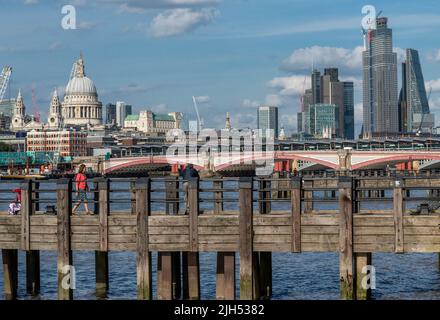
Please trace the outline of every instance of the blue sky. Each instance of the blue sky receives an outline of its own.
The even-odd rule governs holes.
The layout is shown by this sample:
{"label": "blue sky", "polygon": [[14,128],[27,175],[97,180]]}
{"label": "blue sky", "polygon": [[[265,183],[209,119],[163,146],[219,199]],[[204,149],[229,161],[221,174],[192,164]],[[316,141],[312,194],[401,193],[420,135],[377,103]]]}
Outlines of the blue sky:
{"label": "blue sky", "polygon": [[[280,122],[289,134],[296,130],[296,113],[299,108],[299,94],[309,86],[307,75],[312,67],[339,67],[342,80],[354,80],[357,89],[355,95],[357,132],[361,124],[361,64],[360,57],[362,42],[361,30],[362,6],[372,4],[388,18],[394,33],[394,46],[402,60],[404,48],[418,48],[427,85],[432,88],[431,107],[440,122],[440,79],[440,44],[438,33],[440,26],[440,4],[437,0],[411,1],[364,1],[342,0],[328,1],[262,0],[5,0],[0,0],[0,65],[13,65],[12,97],[21,87],[29,113],[32,112],[32,88],[37,94],[37,108],[45,118],[52,89],[58,87],[61,94],[70,74],[72,64],[83,50],[87,75],[94,81],[103,104],[121,99],[133,105],[135,111],[148,108],[160,112],[183,111],[187,119],[195,117],[191,96],[204,96],[200,100],[200,112],[206,126],[223,127],[227,110],[231,113],[232,124],[237,127],[256,126],[256,106],[261,103],[280,105]],[[61,8],[67,4],[75,5],[77,17],[77,30],[63,30]]]}

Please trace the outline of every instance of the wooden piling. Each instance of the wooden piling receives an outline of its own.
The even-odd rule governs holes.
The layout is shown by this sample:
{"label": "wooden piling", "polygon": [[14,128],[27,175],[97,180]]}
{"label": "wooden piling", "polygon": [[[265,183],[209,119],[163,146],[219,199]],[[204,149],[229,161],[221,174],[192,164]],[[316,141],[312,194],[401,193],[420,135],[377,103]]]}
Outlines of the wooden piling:
{"label": "wooden piling", "polygon": [[[28,294],[35,296],[39,294],[40,288],[40,258],[39,251],[31,250],[30,245],[30,216],[36,212],[39,208],[39,204],[32,199],[38,200],[38,193],[34,190],[32,181],[29,180],[21,184],[22,209],[21,207],[21,249],[26,251],[26,290]],[[39,183],[35,181],[35,186],[38,187]]]}
{"label": "wooden piling", "polygon": [[[255,274],[259,275],[259,280],[254,282],[259,286],[259,292],[258,297],[262,297],[266,299],[270,298],[272,294],[272,252],[261,252],[259,253],[255,252],[254,263]],[[259,181],[259,189],[264,191],[259,191],[259,196],[260,200],[259,205],[260,214],[269,214],[271,210],[271,192],[266,190],[271,188],[271,181],[265,180],[264,179]]]}
{"label": "wooden piling", "polygon": [[353,205],[352,178],[350,177],[341,176],[338,181],[339,195],[339,208],[340,212],[339,214],[340,218],[339,223],[339,244],[340,266],[340,293],[341,299],[355,299],[354,286],[354,273],[353,250]]}
{"label": "wooden piling", "polygon": [[95,269],[96,291],[96,296],[99,298],[105,298],[109,288],[109,275],[108,252],[108,217],[110,213],[110,195],[109,193],[110,187],[108,179],[100,179],[97,184],[98,192],[95,192],[95,209],[99,216],[99,228],[100,250],[95,252]]}
{"label": "wooden piling", "polygon": [[393,209],[394,207],[393,214],[394,218],[395,240],[395,253],[404,253],[404,241],[403,216],[404,212],[403,191],[403,180],[396,180],[393,193]]}
{"label": "wooden piling", "polygon": [[[177,299],[181,297],[181,286],[180,263],[181,256],[180,252],[162,252],[158,254],[157,264],[158,264],[157,270],[159,270],[157,281],[157,294],[159,299],[171,300],[172,299]],[[179,190],[178,192],[179,182],[178,177],[170,177],[165,183],[166,215],[176,215],[179,211]]]}
{"label": "wooden piling", "polygon": [[240,254],[240,300],[253,300],[253,270],[254,272],[253,263],[253,221],[252,223],[253,215],[253,205],[252,178],[242,177],[239,183],[239,206],[240,210],[239,217],[239,226],[240,234],[239,238]]}
{"label": "wooden piling", "polygon": [[[304,194],[304,213],[312,213],[313,211],[313,191],[308,190],[303,192]],[[304,188],[312,188],[313,186],[313,180],[304,180],[303,184]]]}
{"label": "wooden piling", "polygon": [[[235,252],[217,252],[217,257],[216,264],[217,262],[216,273],[216,299],[221,300],[235,300]],[[223,210],[223,191],[214,191],[214,198],[217,200],[214,204],[214,214],[221,214]],[[215,180],[217,181],[213,181],[213,188],[221,190],[223,187],[223,181]]]}
{"label": "wooden piling", "polygon": [[293,177],[291,181],[291,204],[292,226],[292,241],[291,252],[297,253],[301,252],[301,177]]}
{"label": "wooden piling", "polygon": [[[221,191],[215,191],[214,194],[214,200],[215,198],[214,207],[214,214],[221,214],[221,213],[223,210],[223,192]],[[214,182],[213,180],[213,188],[221,190],[223,187],[223,181],[219,180],[215,180]]]}
{"label": "wooden piling", "polygon": [[3,275],[3,280],[4,294],[5,300],[14,300],[17,298],[18,280],[18,251],[15,249],[2,249]]}
{"label": "wooden piling", "polygon": [[189,211],[189,230],[190,252],[185,253],[184,265],[183,266],[185,270],[184,273],[184,284],[187,288],[184,288],[184,299],[196,300],[200,299],[200,275],[199,264],[198,241],[198,225],[199,203],[199,178],[193,178],[188,181],[188,194],[187,198]]}
{"label": "wooden piling", "polygon": [[152,300],[152,279],[151,252],[149,251],[148,230],[148,218],[151,212],[150,189],[150,180],[147,178],[143,179],[139,179],[136,185],[136,206],[137,228],[137,295],[138,299],[147,300]]}
{"label": "wooden piling", "polygon": [[370,276],[366,271],[365,266],[372,266],[372,253],[355,253],[354,256],[356,274],[355,279],[356,277],[356,300],[367,300],[371,298],[371,287],[365,288],[365,285],[369,286],[372,282],[367,282],[365,277]]}
{"label": "wooden piling", "polygon": [[57,186],[57,216],[58,256],[57,270],[58,272],[58,300],[69,300],[73,298],[73,289],[75,286],[75,272],[72,265],[71,236],[70,219],[72,208],[72,199],[71,194],[72,192],[71,179],[59,179]]}

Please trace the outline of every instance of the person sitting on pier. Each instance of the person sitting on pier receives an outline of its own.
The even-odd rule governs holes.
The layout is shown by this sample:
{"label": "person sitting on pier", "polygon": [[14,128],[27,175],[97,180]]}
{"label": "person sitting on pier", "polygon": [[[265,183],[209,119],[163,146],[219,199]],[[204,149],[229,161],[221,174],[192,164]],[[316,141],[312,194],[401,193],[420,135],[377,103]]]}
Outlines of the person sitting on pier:
{"label": "person sitting on pier", "polygon": [[188,198],[188,188],[189,184],[188,181],[192,178],[197,178],[200,176],[199,175],[198,171],[194,168],[192,164],[188,164],[184,170],[182,172],[181,170],[181,175],[185,181],[183,184],[184,191],[185,193],[185,197],[186,209],[185,213],[188,213],[189,211]]}
{"label": "person sitting on pier", "polygon": [[21,189],[13,189],[15,190],[11,190],[16,194],[15,199],[15,201],[9,204],[9,206],[8,213],[11,215],[17,215],[21,209]]}
{"label": "person sitting on pier", "polygon": [[76,215],[76,211],[83,202],[84,206],[84,207],[86,211],[86,215],[93,214],[89,209],[87,201],[87,193],[89,190],[87,182],[87,177],[85,173],[86,166],[83,164],[81,164],[77,173],[74,180],[76,189],[77,202],[73,208],[72,210],[72,214]]}

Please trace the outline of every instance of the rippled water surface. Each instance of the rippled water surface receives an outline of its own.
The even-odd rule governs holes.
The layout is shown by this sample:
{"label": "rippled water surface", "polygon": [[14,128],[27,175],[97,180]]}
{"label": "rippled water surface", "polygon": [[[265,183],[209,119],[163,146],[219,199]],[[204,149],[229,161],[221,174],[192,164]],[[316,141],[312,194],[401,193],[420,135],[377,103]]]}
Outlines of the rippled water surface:
{"label": "rippled water surface", "polygon": [[[338,265],[338,253],[303,253],[299,254],[275,253],[273,257],[273,299],[339,299]],[[438,254],[392,254],[374,253],[373,258],[373,264],[376,270],[376,288],[372,294],[373,299],[440,299],[440,279],[439,258]],[[134,252],[109,252],[110,284],[108,299],[136,299],[136,257]],[[74,299],[94,299],[95,285],[94,252],[73,252],[73,262],[76,269],[77,287],[74,291]],[[56,263],[56,252],[42,251],[40,255],[41,261],[41,299],[56,299],[56,286],[57,282]],[[202,299],[215,299],[215,279],[216,253],[200,253],[201,295]],[[19,298],[30,299],[26,294],[25,285],[25,252],[19,252]],[[153,283],[156,284],[156,254],[153,253]],[[114,204],[111,209],[128,209],[129,204]],[[127,194],[112,194],[113,199],[127,199]],[[227,203],[224,209],[236,209],[237,203]],[[275,204],[274,209],[282,209],[287,208],[287,204]],[[334,208],[336,203],[320,204],[321,207]],[[3,274],[1,269],[0,286],[0,292],[3,292]],[[128,187],[128,183],[118,183],[117,189]],[[238,275],[239,258],[237,253],[237,296],[239,273]],[[0,194],[0,199],[9,199],[12,195]],[[13,189],[13,185],[2,185],[3,189]],[[230,198],[238,198],[237,194],[224,194]],[[163,210],[162,205],[156,204],[153,209]],[[54,199],[54,193],[45,195],[45,198]],[[201,208],[208,207],[213,204],[201,203]],[[374,207],[384,209],[384,204],[380,203]],[[158,198],[164,196],[159,193],[154,196]],[[5,210],[4,203],[0,210]],[[153,287],[154,295],[157,288]]]}

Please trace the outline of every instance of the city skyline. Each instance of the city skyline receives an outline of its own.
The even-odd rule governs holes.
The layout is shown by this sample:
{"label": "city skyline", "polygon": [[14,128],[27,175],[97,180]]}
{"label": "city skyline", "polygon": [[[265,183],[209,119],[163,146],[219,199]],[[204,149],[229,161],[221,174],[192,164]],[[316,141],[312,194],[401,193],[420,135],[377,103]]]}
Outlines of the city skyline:
{"label": "city skyline", "polygon": [[[77,9],[79,30],[64,30],[60,27],[62,2],[36,1],[1,1],[9,15],[2,17],[0,24],[10,25],[15,21],[27,21],[13,29],[2,28],[3,42],[0,46],[0,65],[12,65],[14,69],[10,97],[15,98],[20,87],[28,110],[31,106],[31,89],[35,90],[42,119],[46,119],[54,86],[62,98],[72,63],[82,49],[87,59],[88,72],[95,82],[103,105],[120,100],[132,105],[135,113],[148,107],[157,112],[183,111],[188,117],[195,118],[191,96],[204,96],[200,112],[206,126],[220,128],[224,126],[226,112],[230,111],[232,127],[256,126],[256,108],[260,103],[279,106],[279,126],[285,128],[288,134],[296,132],[296,114],[299,110],[304,81],[311,72],[312,66],[317,68],[334,67],[339,68],[341,81],[353,81],[355,86],[355,108],[356,136],[360,131],[362,115],[361,9],[366,2],[332,1],[333,6],[322,11],[318,10],[311,0],[308,4],[279,0],[253,7],[254,1],[191,1],[198,6],[191,6],[188,1],[181,1],[179,6],[172,5],[173,1],[159,0],[149,7],[140,7],[136,1],[72,1]],[[429,39],[435,39],[435,30],[440,24],[440,17],[432,14],[439,5],[434,1],[427,1],[416,9],[409,6],[395,7],[396,2],[384,3],[369,2],[389,18],[389,25],[393,30],[394,51],[398,54],[399,90],[401,74],[400,64],[404,59],[404,48],[418,49],[425,80],[432,89],[430,108],[435,115],[440,108],[440,50]],[[172,13],[175,24],[173,29],[166,18]],[[182,15],[186,15],[187,25],[178,25]],[[239,9],[247,9],[247,14],[243,15]],[[159,29],[165,25],[168,34]],[[41,30],[37,36],[34,30]]]}

